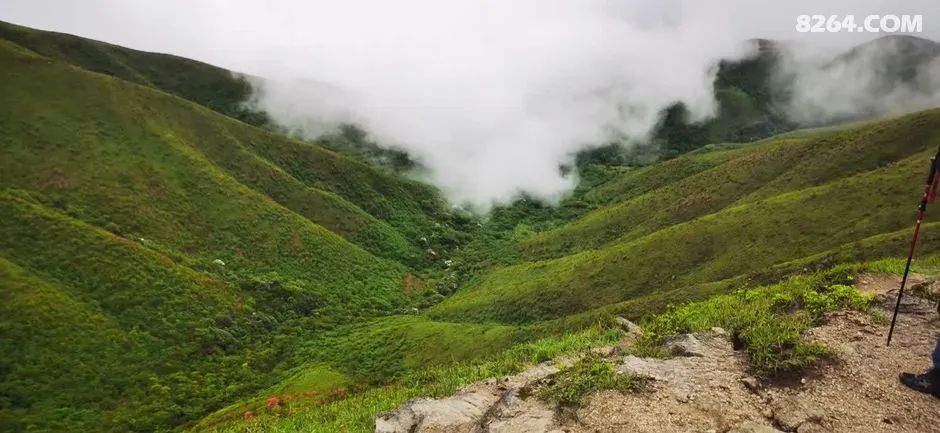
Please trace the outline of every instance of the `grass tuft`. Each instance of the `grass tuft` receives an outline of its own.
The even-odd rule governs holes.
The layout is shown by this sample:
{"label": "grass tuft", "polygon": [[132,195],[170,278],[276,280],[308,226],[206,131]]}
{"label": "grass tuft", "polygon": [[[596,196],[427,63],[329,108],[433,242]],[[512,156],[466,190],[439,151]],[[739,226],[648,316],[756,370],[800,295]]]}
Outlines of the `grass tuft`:
{"label": "grass tuft", "polygon": [[450,395],[459,389],[479,380],[518,373],[527,367],[566,354],[581,352],[589,348],[612,343],[621,337],[621,331],[594,327],[582,332],[547,338],[519,345],[495,355],[481,360],[433,367],[415,371],[387,386],[369,389],[337,400],[286,416],[281,413],[259,413],[247,420],[238,420],[220,424],[196,426],[195,431],[222,433],[257,431],[273,433],[302,431],[315,433],[324,432],[369,432],[373,430],[375,416],[382,412],[392,410],[408,400],[417,397],[440,397]]}
{"label": "grass tuft", "polygon": [[745,347],[751,367],[759,374],[770,375],[804,368],[832,355],[830,350],[822,345],[803,339],[803,333],[818,322],[825,312],[841,309],[870,310],[873,300],[848,284],[859,266],[840,266],[812,274],[794,276],[778,284],[743,290],[730,294],[717,296],[704,301],[671,307],[668,311],[648,321],[644,326],[645,336],[636,344],[636,353],[646,356],[662,356],[662,345],[667,337],[688,333],[706,331],[713,327],[721,327],[730,333],[733,339]]}
{"label": "grass tuft", "polygon": [[562,370],[553,377],[553,382],[538,390],[537,395],[544,400],[558,404],[575,406],[579,405],[585,396],[595,391],[612,390],[623,392],[634,392],[642,390],[648,382],[647,378],[616,371],[610,363],[604,361],[593,355],[589,355],[569,367]]}

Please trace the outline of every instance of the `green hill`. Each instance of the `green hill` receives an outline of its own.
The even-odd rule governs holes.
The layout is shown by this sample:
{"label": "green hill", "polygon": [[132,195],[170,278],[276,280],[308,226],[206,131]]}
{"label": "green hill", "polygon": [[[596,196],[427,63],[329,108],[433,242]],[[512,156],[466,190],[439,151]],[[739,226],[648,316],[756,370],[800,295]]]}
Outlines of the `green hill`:
{"label": "green hill", "polygon": [[444,252],[456,233],[442,199],[433,188],[371,167],[312,144],[295,141],[249,125],[158,89],[80,68],[0,39],[0,237],[1,281],[4,313],[0,322],[3,358],[0,367],[0,430],[149,431],[178,426],[287,377],[303,360],[293,354],[299,345],[338,326],[408,310],[423,293],[422,275],[441,265],[424,251],[430,246]]}
{"label": "green hill", "polygon": [[217,111],[256,125],[267,123],[267,116],[263,113],[252,110],[244,105],[251,97],[252,88],[248,78],[208,64],[171,55],[143,52],[67,34],[41,31],[0,21],[0,39],[7,40],[49,58],[59,60],[92,71],[112,76],[127,81],[155,88],[193,101]]}
{"label": "green hill", "polygon": [[[244,413],[270,413],[272,396],[296,413],[277,413],[266,419],[275,431],[364,429],[375,412],[420,395],[442,395],[467,382],[514,371],[554,355],[610,341],[617,336],[592,325],[608,323],[612,313],[641,318],[677,303],[776,281],[798,271],[903,254],[928,155],[939,145],[940,109],[864,124],[794,132],[747,144],[712,144],[667,161],[640,168],[606,165],[589,157],[581,168],[582,185],[557,208],[526,197],[481,219],[451,211],[435,189],[365,159],[386,159],[386,167],[408,166],[405,156],[378,154],[362,132],[351,128],[316,142],[301,142],[260,127],[265,119],[240,110],[251,86],[226,70],[176,57],[135,51],[85,39],[0,23],[0,320],[0,431],[90,431],[245,430]],[[749,81],[768,64],[725,65],[722,106],[735,121],[712,123],[703,140],[714,141],[760,122],[763,84]],[[926,224],[922,252],[936,252],[940,245],[937,222]]]}
{"label": "green hill", "polygon": [[[912,204],[918,200],[918,187],[929,158],[940,143],[940,110],[932,110],[843,130],[766,141],[741,148],[689,154],[674,161],[623,175],[629,180],[615,180],[601,188],[615,201],[559,228],[535,234],[521,242],[521,250],[535,260],[496,269],[430,311],[431,317],[447,320],[469,320],[523,323],[557,318],[657,292],[664,288],[692,286],[756,272],[774,265],[806,257],[880,234],[894,232],[910,225]],[[684,176],[677,167],[694,167]]]}
{"label": "green hill", "polygon": [[[225,195],[224,189],[209,186],[219,182],[265,194],[281,205],[382,256],[416,261],[424,250],[416,238],[442,232],[435,223],[444,216],[443,203],[432,188],[376,170],[316,146],[294,141],[246,125],[166,94],[56,63],[7,42],[3,47],[4,77],[3,132],[9,151],[2,177],[3,185],[43,192],[64,206],[76,205],[75,211],[126,232],[145,235],[149,229],[179,234],[171,221],[187,226],[199,234],[187,242],[201,242],[208,218],[205,199],[194,193],[201,189]],[[139,214],[160,206],[173,207],[146,215]],[[201,178],[179,182],[178,177],[192,174]],[[238,215],[218,208],[221,217]],[[234,260],[234,248],[225,255]]]}

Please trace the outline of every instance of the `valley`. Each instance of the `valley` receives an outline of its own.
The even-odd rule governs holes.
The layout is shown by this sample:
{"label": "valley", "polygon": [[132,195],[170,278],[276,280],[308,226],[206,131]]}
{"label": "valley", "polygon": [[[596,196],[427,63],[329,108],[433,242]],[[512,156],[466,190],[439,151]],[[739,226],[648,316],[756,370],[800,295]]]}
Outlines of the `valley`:
{"label": "valley", "polygon": [[[555,204],[524,195],[483,215],[450,203],[442,191],[407,169],[417,162],[375,163],[389,152],[353,128],[316,139],[295,137],[248,103],[254,78],[181,57],[142,52],[78,37],[0,23],[0,354],[0,431],[143,431],[371,431],[376,416],[417,397],[445,397],[474,382],[518,373],[535,364],[613,344],[622,337],[615,318],[660,325],[676,307],[765,286],[777,290],[809,274],[819,280],[794,292],[803,297],[829,296],[840,270],[895,272],[905,252],[925,170],[940,143],[940,108],[820,125],[799,125],[781,117],[771,104],[766,74],[772,51],[736,64],[726,63],[715,85],[720,114],[704,124],[684,122],[679,105],[668,109],[646,152],[656,148],[655,161],[641,161],[637,148],[614,143],[581,153],[570,168],[580,177],[578,187]],[[940,247],[940,224],[927,219],[918,248],[922,272],[933,272]],[[767,357],[786,356],[784,345],[767,343]],[[835,297],[828,311],[852,306]]]}

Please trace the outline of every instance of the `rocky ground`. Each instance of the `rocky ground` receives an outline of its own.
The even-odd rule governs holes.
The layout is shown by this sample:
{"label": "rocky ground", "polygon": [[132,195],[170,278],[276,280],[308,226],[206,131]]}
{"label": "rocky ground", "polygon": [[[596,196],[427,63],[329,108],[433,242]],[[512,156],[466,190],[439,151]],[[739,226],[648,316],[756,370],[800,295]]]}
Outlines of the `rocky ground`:
{"label": "rocky ground", "polygon": [[[416,399],[376,419],[376,433],[485,433],[712,432],[716,433],[833,432],[940,432],[940,399],[906,389],[896,379],[900,371],[921,371],[928,367],[940,325],[935,304],[914,296],[906,297],[891,346],[885,347],[886,320],[870,314],[848,311],[830,313],[822,325],[811,330],[808,337],[823,342],[838,353],[838,360],[798,375],[762,381],[750,374],[744,354],[735,350],[721,328],[708,333],[679,336],[669,344],[673,352],[681,355],[670,359],[642,358],[620,355],[622,347],[597,349],[599,353],[614,362],[618,371],[653,378],[652,385],[642,392],[628,393],[604,391],[591,394],[578,408],[558,407],[538,399],[531,392],[574,359],[561,359],[539,365],[516,376],[488,380],[469,387],[446,399]],[[897,293],[898,277],[865,273],[856,279],[857,288],[877,295],[885,315],[889,315]],[[627,346],[637,329],[624,321],[626,336],[621,346]],[[918,288],[927,284],[917,275],[910,282]]]}

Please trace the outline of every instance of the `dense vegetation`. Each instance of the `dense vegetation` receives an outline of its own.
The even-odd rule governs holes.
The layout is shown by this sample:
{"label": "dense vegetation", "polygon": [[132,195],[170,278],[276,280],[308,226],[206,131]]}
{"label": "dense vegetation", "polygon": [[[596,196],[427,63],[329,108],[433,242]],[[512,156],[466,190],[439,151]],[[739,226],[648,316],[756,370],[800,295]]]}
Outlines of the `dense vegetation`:
{"label": "dense vegetation", "polygon": [[[940,111],[934,110],[853,128],[770,140],[741,148],[689,154],[676,161],[627,173],[629,193],[611,192],[615,200],[570,223],[525,237],[519,243],[521,263],[500,267],[484,275],[452,297],[429,310],[431,317],[443,320],[478,320],[520,324],[557,318],[648,295],[660,296],[666,288],[694,292],[699,285],[762,271],[771,266],[849,246],[864,239],[906,229],[910,224],[910,203],[917,201],[917,189],[926,161],[940,143],[936,138],[940,125]],[[702,169],[685,174],[674,169],[681,164]],[[598,189],[616,188],[620,180],[614,180]]]}
{"label": "dense vegetation", "polygon": [[[824,312],[844,308],[868,311],[871,299],[851,287],[853,276],[861,272],[902,273],[904,264],[903,259],[884,259],[865,263],[839,265],[832,268],[793,277],[772,285],[743,288],[733,293],[718,296],[706,301],[677,304],[662,314],[651,316],[643,324],[645,335],[634,350],[641,355],[667,356],[657,345],[666,338],[687,332],[707,331],[714,326],[724,326],[747,352],[755,375],[797,369],[834,355],[830,348],[803,340],[801,330],[818,323]],[[304,431],[323,432],[339,431],[358,432],[373,431],[374,414],[393,409],[413,397],[439,397],[449,395],[461,387],[482,379],[502,376],[520,371],[525,367],[554,357],[612,344],[623,336],[620,330],[607,326],[592,326],[585,330],[523,344],[489,357],[407,374],[395,382],[340,398],[333,396],[307,407],[303,401],[287,398],[289,407],[274,408],[259,404],[249,417],[233,418],[225,421],[213,416],[195,427],[193,431],[222,433],[251,431],[282,432]],[[609,363],[588,354],[585,358],[563,370],[547,385],[535,390],[539,397],[564,404],[577,405],[584,396],[599,390],[610,389],[625,392],[642,392],[646,378],[617,375]],[[940,258],[933,256],[914,267],[915,272],[937,273]],[[279,401],[286,400],[273,389],[271,395]],[[295,413],[287,414],[290,408],[296,409]]]}
{"label": "dense vegetation", "polygon": [[[666,334],[719,324],[739,334],[753,348],[755,368],[770,371],[803,364],[823,352],[800,344],[799,330],[825,309],[861,304],[838,270],[771,285],[797,271],[896,255],[903,250],[927,157],[939,143],[940,111],[933,110],[851,127],[792,132],[749,144],[703,145],[736,136],[745,141],[779,131],[762,76],[771,64],[767,57],[723,66],[716,86],[723,116],[693,132],[681,120],[669,128],[677,157],[640,168],[613,147],[602,147],[578,157],[579,188],[555,207],[524,196],[482,218],[448,207],[436,189],[398,173],[416,168],[404,153],[381,150],[354,126],[311,143],[292,139],[267,126],[263,115],[243,110],[251,85],[222,69],[176,57],[134,51],[80,38],[0,24],[0,344],[0,431],[312,430],[368,430],[374,414],[418,395],[444,395],[474,380],[515,371],[558,354],[613,341],[618,333],[602,329],[614,313],[642,319],[689,300],[725,294],[705,303],[676,307],[651,321],[650,349]],[[611,378],[608,366],[587,363],[569,371],[571,379],[549,394],[570,403],[591,387],[629,389],[635,385]],[[808,306],[809,315],[775,316],[781,328],[754,327],[782,305]],[[936,222],[926,224],[922,249],[935,252],[940,245]],[[781,339],[805,349],[788,358],[766,342]],[[733,293],[756,284],[770,287]]]}
{"label": "dense vegetation", "polygon": [[292,373],[299,345],[339,326],[374,317],[406,312],[429,291],[423,277],[439,271],[441,258],[424,252],[431,247],[443,254],[453,239],[452,221],[437,193],[427,186],[386,173],[311,144],[294,141],[248,125],[169,94],[49,59],[6,40],[0,40],[0,147],[4,156],[0,164],[0,255],[3,271],[3,352],[2,367],[0,408],[4,429],[149,431],[180,425]]}
{"label": "dense vegetation", "polygon": [[483,359],[468,361],[416,370],[402,376],[386,385],[339,397],[334,395],[308,407],[303,407],[303,402],[292,398],[289,402],[300,407],[294,414],[287,414],[290,408],[273,409],[265,404],[245,418],[240,411],[236,417],[220,421],[217,417],[210,417],[194,427],[193,431],[226,432],[262,431],[275,433],[303,431],[330,433],[339,431],[356,432],[373,432],[375,414],[395,408],[413,397],[441,397],[449,395],[463,387],[480,380],[517,373],[530,366],[562,355],[576,353],[590,348],[615,342],[621,335],[619,330],[592,327],[588,329],[563,335],[549,337],[518,345]]}

